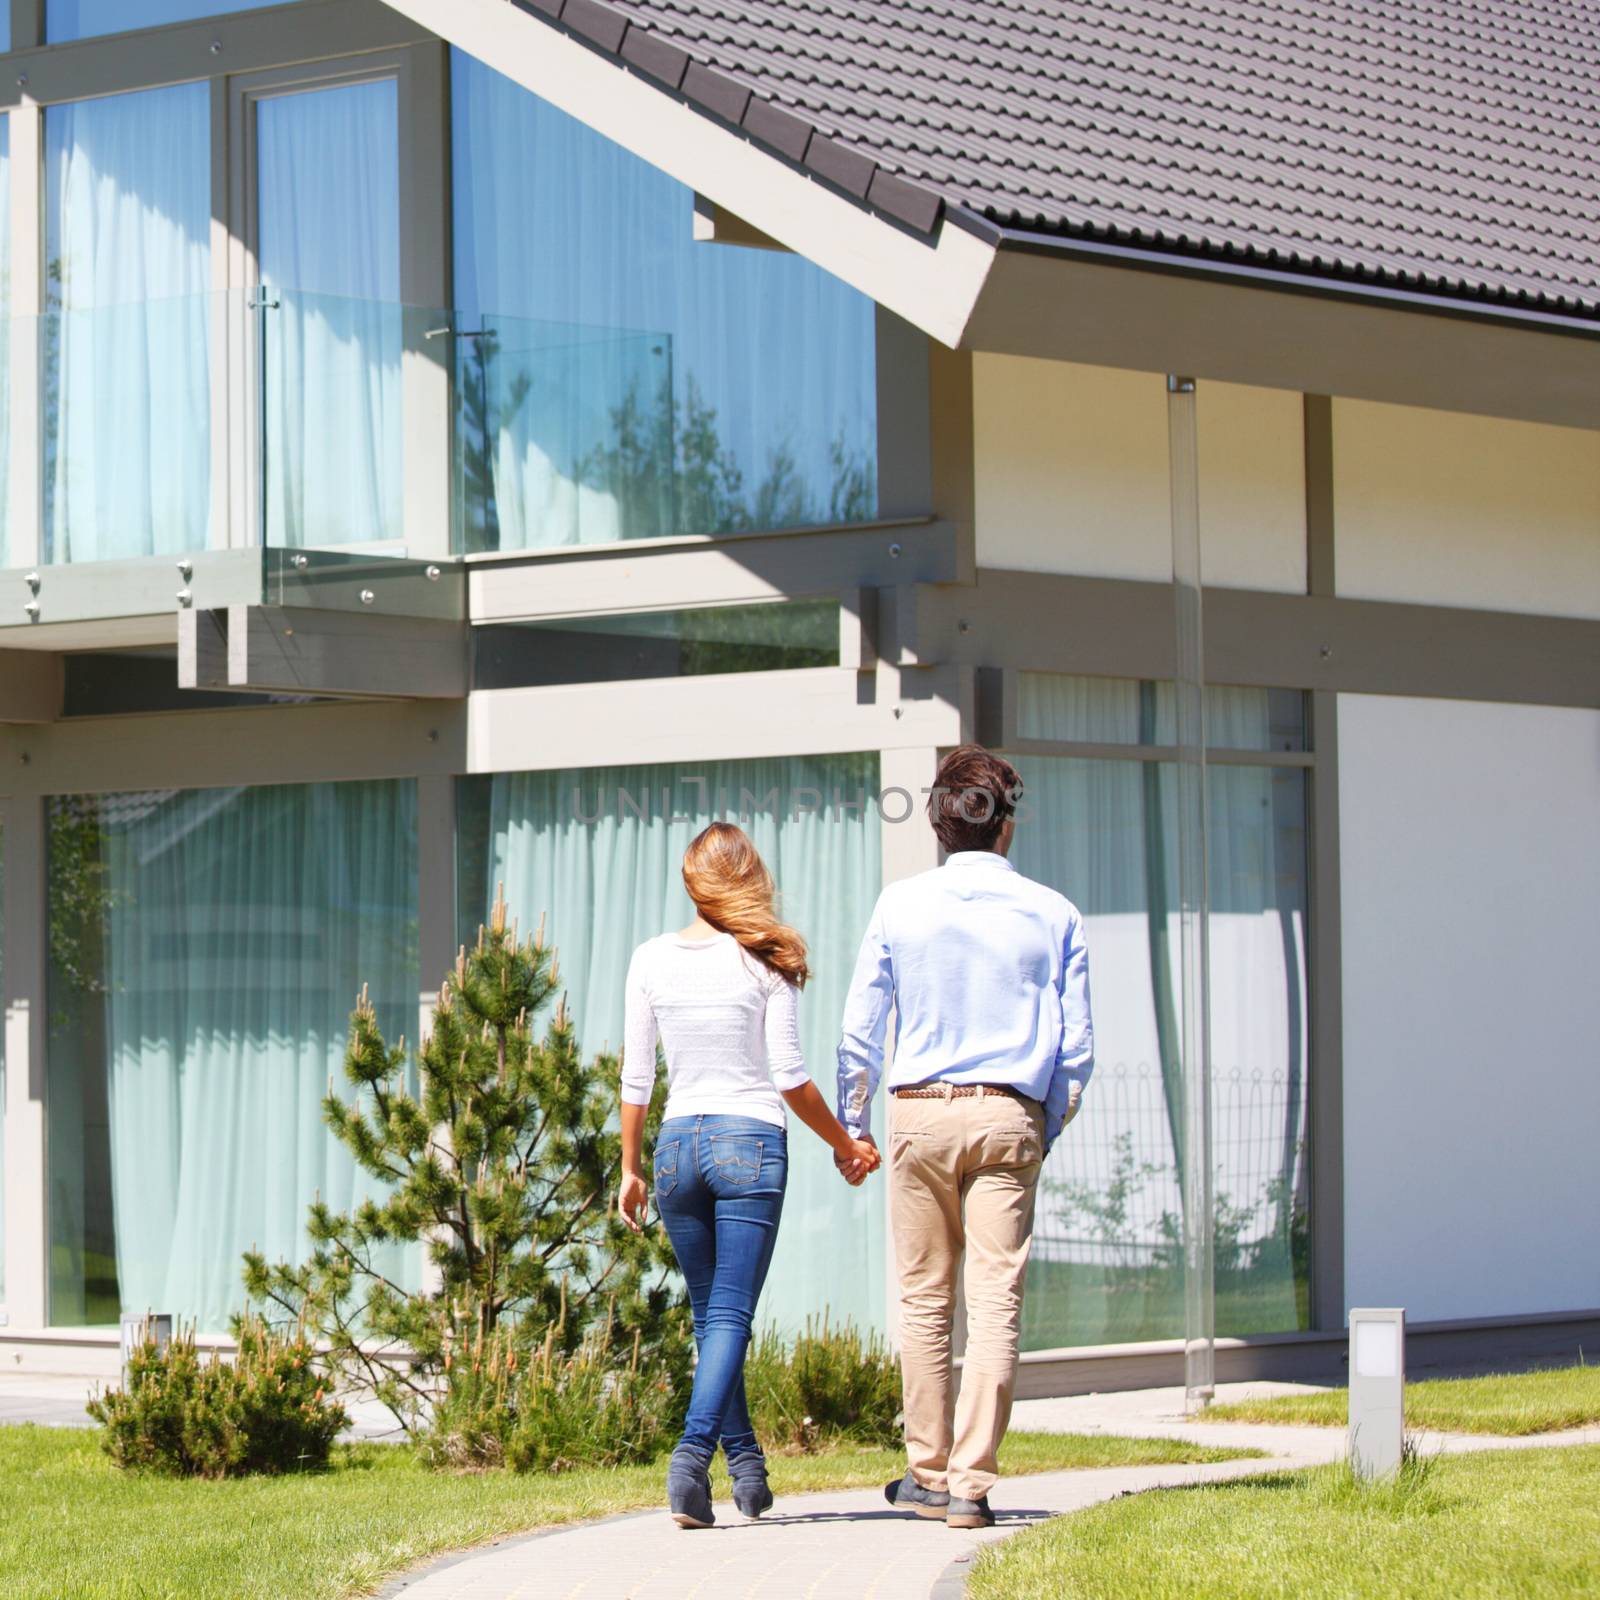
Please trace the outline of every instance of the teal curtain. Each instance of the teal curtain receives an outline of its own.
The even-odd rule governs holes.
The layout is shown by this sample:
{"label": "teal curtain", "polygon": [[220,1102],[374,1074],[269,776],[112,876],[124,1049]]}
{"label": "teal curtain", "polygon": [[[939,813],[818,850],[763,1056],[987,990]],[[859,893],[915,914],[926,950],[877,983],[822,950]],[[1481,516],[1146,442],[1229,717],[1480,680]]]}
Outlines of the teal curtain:
{"label": "teal curtain", "polygon": [[46,315],[43,321],[44,505],[46,560],[57,562],[174,554],[207,547],[210,521],[210,90],[204,82],[51,106],[45,111]]}
{"label": "teal curtain", "polygon": [[[1017,756],[1026,794],[1013,855],[1020,870],[1067,893],[1086,916],[1096,1020],[1097,1070],[1082,1113],[1053,1151],[1043,1177],[1025,1320],[1025,1343],[1032,1348],[1176,1337],[1182,1334],[1181,1198],[1168,1095],[1174,1041],[1168,1019],[1176,1002],[1176,972],[1154,954],[1176,937],[1175,772],[1169,763]],[[1307,997],[1304,769],[1216,764],[1209,767],[1210,934],[1218,1333],[1239,1335],[1307,1326]],[[1227,736],[1241,749],[1266,737],[1264,695],[1252,727],[1245,700],[1235,701]],[[1079,702],[1074,725],[1114,729],[1104,706]]]}
{"label": "teal curtain", "polygon": [[[123,1310],[167,1310],[216,1331],[241,1304],[240,1256],[251,1245],[273,1258],[304,1256],[306,1208],[315,1197],[344,1209],[373,1190],[323,1125],[320,1103],[332,1080],[339,1084],[348,1013],[366,984],[390,1038],[414,1035],[418,986],[415,787],[408,781],[105,796],[58,802],[51,879],[58,931],[52,971],[52,1190],[76,1201],[57,1217],[56,1320],[105,1320],[110,1292],[94,1241],[113,1239],[115,1295]],[[396,1251],[389,1268],[413,1281],[421,1265],[414,1250]],[[101,1139],[109,1166],[109,1187],[95,1181]],[[73,1255],[86,1260],[78,1276],[100,1284],[71,1281]]]}
{"label": "teal curtain", "polygon": [[[558,954],[581,1044],[590,1054],[622,1046],[624,980],[629,956],[639,942],[692,921],[693,910],[680,882],[682,852],[697,831],[719,814],[745,827],[768,863],[779,889],[783,913],[808,939],[815,973],[800,1001],[801,1038],[811,1073],[831,1103],[839,1016],[858,944],[881,884],[880,822],[869,797],[878,789],[876,756],[835,756],[507,774],[463,780],[462,838],[463,938],[472,938],[499,883],[523,929],[543,928]],[[823,1312],[881,1330],[885,1315],[884,1195],[881,1182],[853,1191],[840,1181],[820,1140],[790,1119],[790,1190],[760,1318],[791,1330]]]}

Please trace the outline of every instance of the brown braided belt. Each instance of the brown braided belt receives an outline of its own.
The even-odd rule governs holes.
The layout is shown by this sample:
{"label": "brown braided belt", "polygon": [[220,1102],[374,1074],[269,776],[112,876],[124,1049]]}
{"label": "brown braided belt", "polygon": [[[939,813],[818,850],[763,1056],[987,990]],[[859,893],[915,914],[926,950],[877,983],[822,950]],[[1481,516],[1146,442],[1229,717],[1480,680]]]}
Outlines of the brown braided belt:
{"label": "brown braided belt", "polygon": [[897,1088],[892,1091],[896,1098],[915,1099],[939,1099],[980,1097],[997,1095],[1015,1099],[1030,1106],[1039,1103],[1008,1086],[977,1084],[951,1084],[947,1082]]}

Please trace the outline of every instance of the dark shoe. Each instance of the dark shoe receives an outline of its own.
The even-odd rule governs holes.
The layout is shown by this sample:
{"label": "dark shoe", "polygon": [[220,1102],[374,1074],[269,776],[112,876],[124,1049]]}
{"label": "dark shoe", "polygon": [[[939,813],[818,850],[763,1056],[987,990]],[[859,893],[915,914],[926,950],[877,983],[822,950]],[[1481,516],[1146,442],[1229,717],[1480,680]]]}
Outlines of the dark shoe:
{"label": "dark shoe", "polygon": [[945,1491],[927,1489],[920,1485],[909,1469],[902,1480],[886,1484],[884,1494],[889,1503],[897,1508],[909,1510],[922,1517],[934,1520],[944,1520],[951,1496]]}
{"label": "dark shoe", "polygon": [[995,1524],[995,1516],[989,1506],[988,1500],[986,1495],[975,1502],[955,1496],[950,1498],[946,1518],[948,1527],[960,1529],[977,1529],[990,1527]]}
{"label": "dark shoe", "polygon": [[680,1527],[702,1529],[714,1526],[715,1521],[712,1503],[708,1465],[693,1450],[680,1446],[674,1452],[670,1462],[667,1483],[670,1514]]}
{"label": "dark shoe", "polygon": [[735,1504],[740,1513],[749,1519],[757,1519],[774,1504],[774,1498],[769,1486],[765,1457],[758,1453],[749,1453],[730,1459],[727,1464]]}

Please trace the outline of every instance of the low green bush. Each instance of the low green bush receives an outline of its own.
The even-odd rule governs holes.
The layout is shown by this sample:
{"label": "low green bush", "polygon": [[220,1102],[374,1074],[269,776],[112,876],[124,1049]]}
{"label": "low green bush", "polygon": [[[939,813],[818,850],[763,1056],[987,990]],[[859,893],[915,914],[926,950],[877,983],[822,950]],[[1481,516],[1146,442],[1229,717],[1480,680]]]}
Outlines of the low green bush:
{"label": "low green bush", "polygon": [[851,1324],[835,1327],[826,1319],[809,1322],[791,1344],[769,1328],[754,1340],[746,1368],[747,1396],[758,1439],[770,1450],[808,1453],[838,1442],[894,1447],[901,1442],[901,1378],[898,1360],[878,1335],[864,1335]]}
{"label": "low green bush", "polygon": [[542,1345],[529,1351],[519,1343],[516,1329],[505,1327],[446,1357],[445,1387],[418,1447],[424,1463],[436,1468],[468,1470],[505,1466],[519,1472],[605,1468],[649,1462],[671,1447],[682,1424],[690,1378],[687,1338],[666,1336],[647,1350],[636,1332],[629,1348],[619,1350],[610,1321],[587,1332],[575,1352],[565,1352],[557,1325],[550,1328]]}
{"label": "low green bush", "polygon": [[318,1373],[314,1348],[302,1337],[276,1335],[257,1319],[243,1319],[238,1325],[238,1354],[231,1364],[216,1355],[201,1359],[191,1331],[174,1337],[163,1350],[148,1338],[131,1355],[126,1389],[112,1389],[88,1403],[87,1411],[102,1425],[101,1445],[118,1468],[208,1479],[325,1469],[332,1444],[349,1419]]}

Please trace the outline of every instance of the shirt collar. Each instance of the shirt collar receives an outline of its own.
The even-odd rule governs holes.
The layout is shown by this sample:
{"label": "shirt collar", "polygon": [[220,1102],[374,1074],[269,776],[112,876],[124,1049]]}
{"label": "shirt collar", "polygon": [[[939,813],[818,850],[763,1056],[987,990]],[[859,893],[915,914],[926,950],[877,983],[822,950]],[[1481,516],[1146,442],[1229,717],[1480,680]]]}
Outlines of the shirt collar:
{"label": "shirt collar", "polygon": [[999,868],[1006,871],[1015,871],[1013,864],[1005,857],[995,852],[985,851],[964,851],[950,854],[946,859],[944,866],[962,866],[985,865]]}

